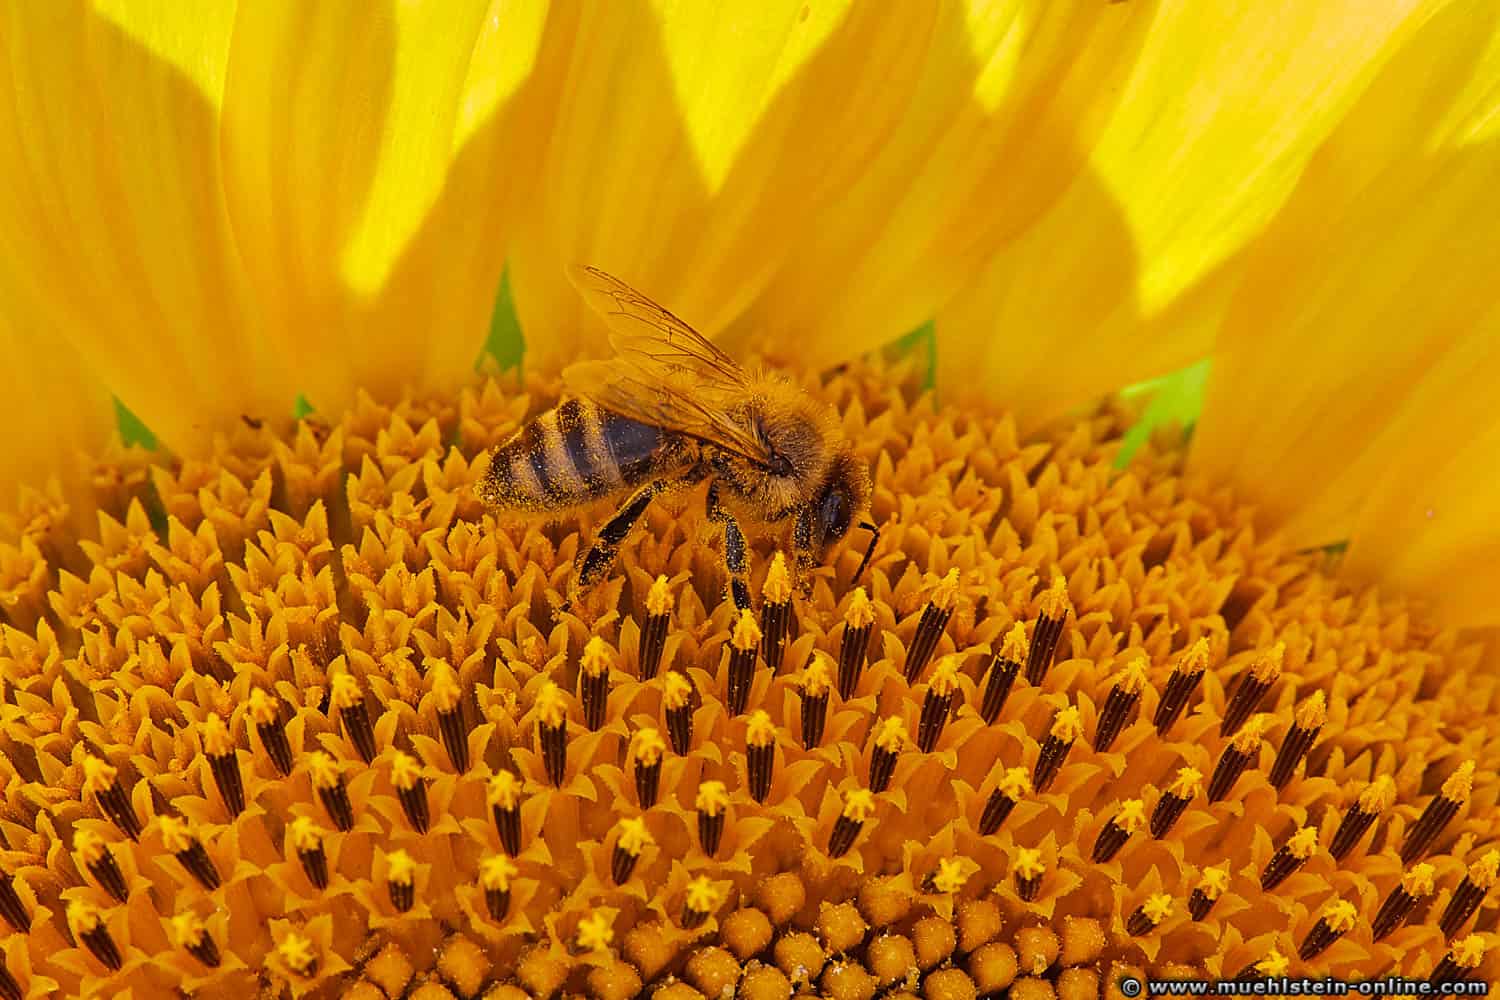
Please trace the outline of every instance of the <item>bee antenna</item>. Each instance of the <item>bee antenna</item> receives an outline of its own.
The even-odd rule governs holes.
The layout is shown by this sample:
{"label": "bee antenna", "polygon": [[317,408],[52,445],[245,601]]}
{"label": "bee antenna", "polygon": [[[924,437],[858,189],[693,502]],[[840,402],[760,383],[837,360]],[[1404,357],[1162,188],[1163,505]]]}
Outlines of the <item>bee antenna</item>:
{"label": "bee antenna", "polygon": [[858,527],[872,533],[871,539],[857,570],[851,582],[856,585],[871,560],[880,536],[880,528],[876,524],[867,521],[859,523]]}

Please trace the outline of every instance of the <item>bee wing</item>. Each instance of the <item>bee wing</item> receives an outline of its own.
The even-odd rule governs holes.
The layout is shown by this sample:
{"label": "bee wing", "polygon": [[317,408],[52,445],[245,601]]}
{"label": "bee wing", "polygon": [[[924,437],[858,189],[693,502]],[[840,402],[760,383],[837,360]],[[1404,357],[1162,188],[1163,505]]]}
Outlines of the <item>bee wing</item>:
{"label": "bee wing", "polygon": [[751,391],[748,376],[734,361],[674,314],[610,274],[594,267],[574,267],[569,274],[585,298],[610,324],[617,360],[579,363],[566,369],[563,376],[570,390],[616,413],[708,442],[764,467],[770,463],[769,451],[753,430],[727,412]]}

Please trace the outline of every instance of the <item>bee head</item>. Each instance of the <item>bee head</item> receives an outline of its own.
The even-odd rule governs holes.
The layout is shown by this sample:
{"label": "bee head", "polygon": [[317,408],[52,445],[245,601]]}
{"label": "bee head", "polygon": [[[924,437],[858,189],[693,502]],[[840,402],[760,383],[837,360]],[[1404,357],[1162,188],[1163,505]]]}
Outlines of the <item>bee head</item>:
{"label": "bee head", "polygon": [[857,516],[868,509],[871,490],[868,472],[851,453],[844,452],[835,459],[815,499],[813,509],[813,548],[820,562],[829,547],[841,541],[849,532]]}

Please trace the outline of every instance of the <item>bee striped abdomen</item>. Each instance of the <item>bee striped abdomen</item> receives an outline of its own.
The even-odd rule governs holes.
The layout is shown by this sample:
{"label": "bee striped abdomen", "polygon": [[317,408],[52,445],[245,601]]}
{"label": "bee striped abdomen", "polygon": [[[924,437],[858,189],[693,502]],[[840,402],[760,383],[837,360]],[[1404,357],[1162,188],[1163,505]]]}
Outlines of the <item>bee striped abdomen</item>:
{"label": "bee striped abdomen", "polygon": [[537,417],[495,453],[481,490],[486,501],[496,506],[535,511],[558,511],[578,506],[640,483],[652,474],[665,437],[663,431],[604,410],[586,400],[570,399]]}

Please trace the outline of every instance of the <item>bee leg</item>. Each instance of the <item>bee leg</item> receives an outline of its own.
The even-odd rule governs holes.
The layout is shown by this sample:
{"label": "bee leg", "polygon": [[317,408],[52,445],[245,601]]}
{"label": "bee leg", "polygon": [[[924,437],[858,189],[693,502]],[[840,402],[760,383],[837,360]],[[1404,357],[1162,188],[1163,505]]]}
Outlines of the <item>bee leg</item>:
{"label": "bee leg", "polygon": [[597,533],[592,546],[578,558],[568,600],[563,607],[565,611],[574,604],[578,596],[596,584],[616,559],[620,546],[654,498],[667,488],[666,481],[658,480],[639,489],[627,499]]}
{"label": "bee leg", "polygon": [[810,505],[800,510],[794,523],[792,538],[798,590],[806,597],[812,589],[812,571],[815,564],[812,548],[814,510]]}
{"label": "bee leg", "polygon": [[724,557],[729,579],[729,589],[738,611],[750,610],[751,605],[748,580],[747,545],[743,534],[733,514],[722,506],[718,492],[719,484],[717,480],[710,484],[706,502],[707,515],[710,520],[724,524]]}

